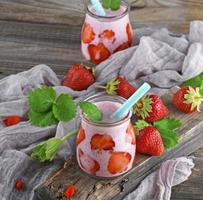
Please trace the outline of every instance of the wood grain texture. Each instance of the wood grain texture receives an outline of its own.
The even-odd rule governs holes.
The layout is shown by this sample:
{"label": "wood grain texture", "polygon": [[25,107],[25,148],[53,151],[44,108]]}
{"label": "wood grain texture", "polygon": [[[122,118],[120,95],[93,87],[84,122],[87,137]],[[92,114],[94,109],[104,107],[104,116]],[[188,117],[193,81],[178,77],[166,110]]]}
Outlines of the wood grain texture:
{"label": "wood grain texture", "polygon": [[65,199],[63,196],[63,192],[67,184],[74,184],[78,191],[73,199],[84,200],[96,200],[94,199],[103,200],[121,200],[125,195],[134,190],[145,177],[152,172],[165,160],[176,157],[188,155],[196,150],[202,146],[203,139],[202,135],[203,123],[203,116],[201,113],[197,113],[189,115],[187,115],[177,111],[170,103],[171,99],[171,95],[166,95],[164,98],[165,103],[169,108],[171,112],[170,116],[178,118],[182,121],[183,125],[180,131],[181,138],[179,143],[176,148],[166,151],[164,155],[160,157],[151,157],[138,154],[137,159],[133,169],[129,173],[114,179],[108,180],[98,180],[87,175],[80,170],[75,159],[73,158],[65,163],[64,168],[57,172],[52,176],[36,191],[40,200],[42,200],[44,196],[50,196],[49,198],[54,200],[59,199]]}
{"label": "wood grain texture", "polygon": [[[0,19],[5,20],[21,21],[30,22],[58,24],[77,25],[81,25],[83,20],[84,14],[84,9],[83,0],[45,0],[47,1],[39,0],[0,0]],[[199,0],[133,0],[128,1],[131,5],[131,16],[132,22],[139,26],[156,26],[167,27],[174,31],[187,32],[189,21],[196,19],[203,19],[203,1]]]}
{"label": "wood grain texture", "polygon": [[194,156],[199,158],[200,159],[195,159],[194,164],[195,162],[195,166],[192,171],[192,175],[190,176],[188,180],[181,184],[177,186],[173,187],[172,192],[171,200],[202,200],[203,198],[203,193],[202,189],[203,183],[203,147],[199,149],[199,150],[192,154]]}

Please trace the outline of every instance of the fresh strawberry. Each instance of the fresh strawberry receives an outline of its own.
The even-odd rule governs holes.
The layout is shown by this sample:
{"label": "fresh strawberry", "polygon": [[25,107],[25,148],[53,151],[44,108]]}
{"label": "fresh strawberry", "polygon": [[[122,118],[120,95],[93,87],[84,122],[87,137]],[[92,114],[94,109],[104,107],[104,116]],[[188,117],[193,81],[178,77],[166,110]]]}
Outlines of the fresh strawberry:
{"label": "fresh strawberry", "polygon": [[107,59],[111,54],[108,49],[107,49],[103,43],[99,43],[98,45],[91,44],[88,46],[88,50],[90,57],[91,62],[95,64],[98,64]]}
{"label": "fresh strawberry", "polygon": [[130,47],[129,43],[127,42],[125,42],[123,43],[114,50],[114,53],[116,53],[116,52],[124,50]]}
{"label": "fresh strawberry", "polygon": [[178,90],[174,95],[172,99],[172,103],[178,108],[182,111],[186,113],[191,113],[196,111],[199,110],[200,104],[201,104],[203,100],[203,96],[200,93],[199,87],[195,87],[187,86],[188,87],[183,87]]}
{"label": "fresh strawberry", "polygon": [[10,126],[14,125],[18,123],[22,120],[22,117],[17,115],[13,115],[13,116],[6,117],[3,121],[3,122],[5,125],[6,126]]}
{"label": "fresh strawberry", "polygon": [[82,167],[82,168],[95,175],[97,171],[101,170],[100,169],[100,166],[98,162],[90,157],[90,156],[85,154],[81,149],[77,150],[79,151],[79,157],[80,163]]}
{"label": "fresh strawberry", "polygon": [[131,123],[130,123],[126,131],[126,141],[129,142],[134,145],[136,144],[135,132],[134,128]]}
{"label": "fresh strawberry", "polygon": [[127,169],[129,162],[130,164],[131,159],[131,155],[129,153],[125,152],[112,152],[110,158],[108,162],[108,166],[107,167],[108,171],[112,174],[115,174],[123,172]]}
{"label": "fresh strawberry", "polygon": [[137,152],[154,156],[161,156],[164,152],[164,147],[162,139],[159,131],[154,127],[150,125],[142,120],[139,120],[136,125],[136,129],[139,133],[137,137],[136,138],[136,148]]}
{"label": "fresh strawberry", "polygon": [[95,34],[92,27],[91,28],[90,24],[85,23],[82,29],[82,41],[85,43],[89,43],[93,41],[95,37]]}
{"label": "fresh strawberry", "polygon": [[63,79],[62,85],[65,86],[72,88],[73,90],[80,91],[85,90],[91,85],[95,82],[94,72],[92,68],[84,66],[85,65],[79,64],[73,64],[69,69],[66,75],[64,81]]}
{"label": "fresh strawberry", "polygon": [[134,112],[137,116],[142,118],[143,119],[148,122],[153,122],[159,120],[168,115],[169,111],[167,107],[166,107],[162,101],[159,96],[155,95],[148,95],[144,97],[134,105]]}
{"label": "fresh strawberry", "polygon": [[81,143],[85,138],[85,132],[83,128],[81,127],[77,135],[76,139],[76,143],[77,145]]}
{"label": "fresh strawberry", "polygon": [[15,188],[19,191],[21,191],[23,188],[23,183],[22,179],[17,179],[19,180],[16,180],[15,184]]}
{"label": "fresh strawberry", "polygon": [[113,148],[115,145],[115,143],[110,135],[105,134],[103,135],[99,134],[95,134],[91,139],[91,149],[94,150],[113,150]]}
{"label": "fresh strawberry", "polygon": [[99,35],[100,38],[109,40],[113,42],[115,41],[115,33],[111,30],[105,30],[100,34]]}
{"label": "fresh strawberry", "polygon": [[130,47],[132,44],[133,37],[133,33],[132,28],[130,24],[127,24],[126,29],[126,30],[128,37],[128,43]]}
{"label": "fresh strawberry", "polygon": [[64,192],[64,196],[69,199],[71,199],[74,195],[76,190],[75,189],[74,185],[71,185],[67,187]]}
{"label": "fresh strawberry", "polygon": [[122,96],[123,98],[128,99],[136,90],[125,78],[118,76],[118,77],[113,79],[106,84],[106,86],[95,86],[99,89],[105,89],[107,93],[107,94],[116,95]]}

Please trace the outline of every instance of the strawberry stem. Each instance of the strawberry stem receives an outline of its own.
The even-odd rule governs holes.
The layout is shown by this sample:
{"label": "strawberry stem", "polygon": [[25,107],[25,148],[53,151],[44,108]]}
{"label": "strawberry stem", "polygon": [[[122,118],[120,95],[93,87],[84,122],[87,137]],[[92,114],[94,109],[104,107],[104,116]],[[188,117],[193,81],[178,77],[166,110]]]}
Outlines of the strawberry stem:
{"label": "strawberry stem", "polygon": [[78,130],[73,130],[75,131],[72,131],[68,134],[63,137],[62,140],[64,141],[68,139],[74,135],[76,135],[78,132]]}
{"label": "strawberry stem", "polygon": [[100,89],[106,89],[106,86],[98,85],[96,86],[95,87],[95,88]]}

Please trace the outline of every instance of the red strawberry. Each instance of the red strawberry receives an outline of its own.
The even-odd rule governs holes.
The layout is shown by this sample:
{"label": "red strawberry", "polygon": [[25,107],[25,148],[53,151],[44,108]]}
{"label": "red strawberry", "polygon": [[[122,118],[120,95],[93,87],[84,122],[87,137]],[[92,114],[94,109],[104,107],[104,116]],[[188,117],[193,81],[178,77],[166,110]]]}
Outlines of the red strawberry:
{"label": "red strawberry", "polygon": [[103,61],[108,58],[111,54],[107,48],[105,47],[103,43],[99,43],[98,45],[90,44],[88,47],[88,49],[89,53],[91,62],[97,64],[101,63]]}
{"label": "red strawberry", "polygon": [[127,24],[126,29],[126,30],[128,37],[128,43],[130,47],[132,44],[133,37],[133,33],[132,28],[130,24]]}
{"label": "red strawberry", "polygon": [[120,51],[124,50],[130,47],[129,43],[127,42],[125,42],[123,43],[114,50],[114,53]]}
{"label": "red strawberry", "polygon": [[19,180],[16,180],[15,187],[18,191],[21,191],[23,188],[23,181],[21,179],[17,179]]}
{"label": "red strawberry", "polygon": [[83,26],[82,31],[82,41],[85,43],[89,43],[93,41],[95,37],[95,34],[92,27],[91,28],[90,24],[85,23]]}
{"label": "red strawberry", "polygon": [[136,90],[125,78],[118,76],[118,77],[113,79],[106,84],[106,86],[95,86],[99,89],[106,89],[106,92],[109,94],[122,96],[123,98],[128,99]]}
{"label": "red strawberry", "polygon": [[99,37],[103,39],[111,40],[113,43],[115,40],[115,33],[111,30],[104,30],[100,35],[99,33]]}
{"label": "red strawberry", "polygon": [[5,125],[6,126],[10,126],[14,125],[18,123],[22,120],[22,117],[17,115],[13,115],[13,116],[6,117],[3,121]]}
{"label": "red strawberry", "polygon": [[79,157],[80,163],[82,167],[83,168],[89,172],[95,175],[97,171],[101,170],[100,169],[100,166],[98,162],[90,157],[90,156],[85,154],[81,149],[77,150],[79,151]]}
{"label": "red strawberry", "polygon": [[94,150],[113,150],[113,148],[115,145],[115,143],[110,135],[104,134],[105,135],[98,134],[96,134],[92,137],[91,142],[91,149]]}
{"label": "red strawberry", "polygon": [[143,97],[140,101],[136,103],[134,107],[134,111],[137,116],[142,118],[143,119],[148,122],[153,122],[159,120],[168,115],[169,111],[167,107],[166,107],[162,101],[159,96],[155,95],[148,95],[144,97]]}
{"label": "red strawberry", "polygon": [[67,187],[64,192],[64,196],[69,199],[70,199],[74,196],[75,192],[76,191],[74,186],[72,185],[71,185]]}
{"label": "red strawberry", "polygon": [[85,138],[85,132],[83,128],[81,127],[77,135],[76,139],[76,143],[77,145],[81,143]]}
{"label": "red strawberry", "polygon": [[80,91],[85,90],[91,85],[95,82],[94,72],[92,68],[87,67],[81,64],[73,64],[69,69],[66,75],[64,80],[63,81],[62,85],[65,86],[72,88],[73,90]]}
{"label": "red strawberry", "polygon": [[135,132],[134,128],[131,123],[130,123],[126,131],[126,139],[127,143],[129,140],[131,144],[135,145],[136,143]]}
{"label": "red strawberry", "polygon": [[[139,131],[139,135],[136,138],[136,146],[137,152],[154,156],[161,156],[164,152],[164,147],[162,139],[160,134],[158,130],[152,126],[151,126],[145,122],[143,126],[144,127],[139,127],[139,126],[135,129]],[[139,120],[142,121],[144,120]]]}
{"label": "red strawberry", "polygon": [[131,159],[131,155],[129,153],[125,152],[112,152],[110,158],[108,162],[108,166],[107,167],[108,171],[112,174],[115,174],[123,172],[127,169],[129,162],[130,164]]}
{"label": "red strawberry", "polygon": [[202,101],[203,101],[203,97],[200,93],[199,89],[197,86],[196,88],[188,86],[189,87],[183,87],[177,91],[174,95],[172,99],[172,103],[178,108],[182,111],[186,113],[191,113],[196,111],[199,110],[199,107]]}

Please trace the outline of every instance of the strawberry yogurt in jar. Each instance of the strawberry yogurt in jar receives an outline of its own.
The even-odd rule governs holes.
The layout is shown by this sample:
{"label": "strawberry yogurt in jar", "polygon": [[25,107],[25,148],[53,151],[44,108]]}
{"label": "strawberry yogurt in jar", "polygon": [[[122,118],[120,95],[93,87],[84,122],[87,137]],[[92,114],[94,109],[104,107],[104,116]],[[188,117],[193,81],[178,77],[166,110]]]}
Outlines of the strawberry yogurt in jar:
{"label": "strawberry yogurt in jar", "polygon": [[85,58],[95,64],[98,64],[108,58],[112,54],[118,51],[123,50],[131,46],[132,44],[133,33],[129,18],[129,13],[128,15],[129,8],[127,2],[121,1],[120,9],[116,10],[105,9],[106,16],[98,16],[92,5],[90,3],[87,7],[87,11],[84,23],[82,28],[81,39],[81,49],[83,54]]}
{"label": "strawberry yogurt in jar", "polygon": [[77,155],[77,160],[79,165],[82,170],[89,174],[104,178],[108,178],[115,177],[121,175],[125,173],[131,169],[135,158],[136,146],[135,134],[134,129],[131,123],[132,110],[125,117],[121,119],[116,121],[111,119],[111,114],[118,109],[118,107],[126,100],[120,97],[107,95],[101,94],[103,95],[95,95],[85,100],[93,103],[101,110],[103,114],[103,118],[101,122],[93,122],[87,119],[83,113],[81,113],[81,126],[76,140],[77,148],[76,147]]}

